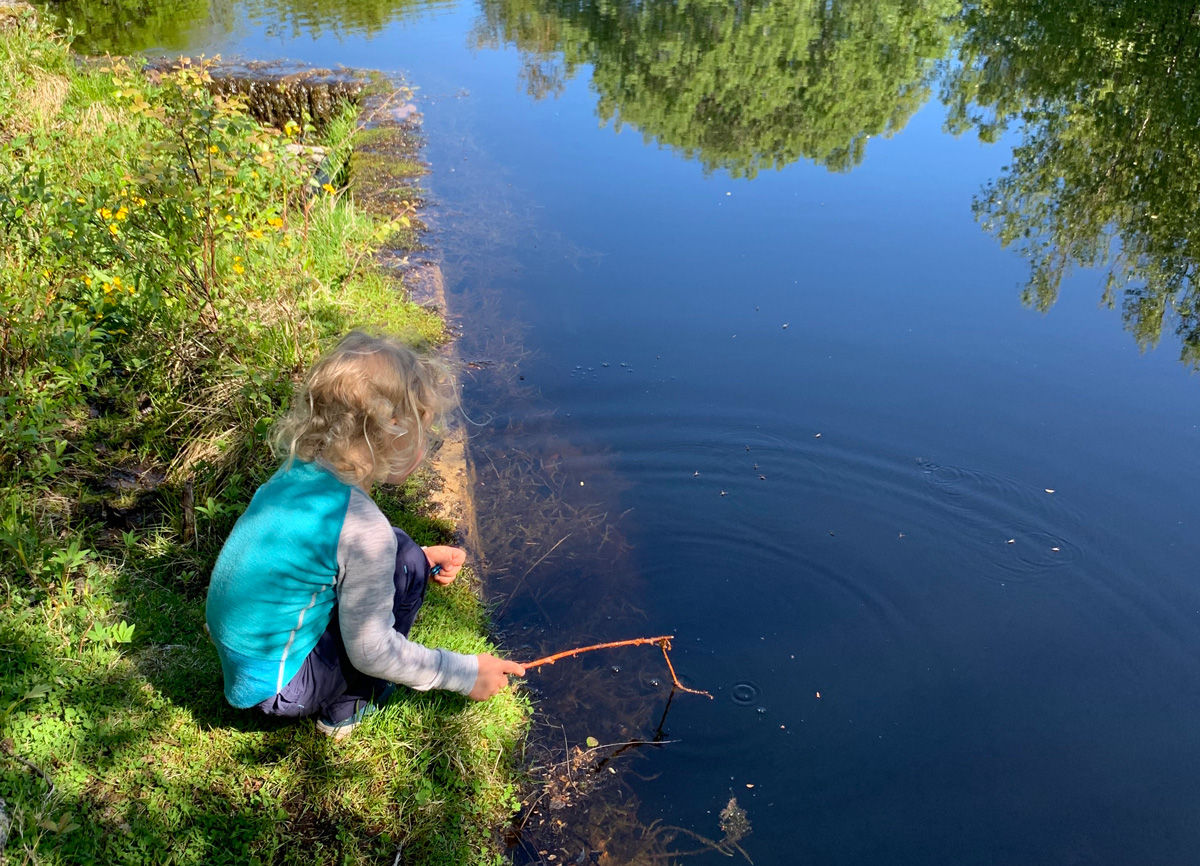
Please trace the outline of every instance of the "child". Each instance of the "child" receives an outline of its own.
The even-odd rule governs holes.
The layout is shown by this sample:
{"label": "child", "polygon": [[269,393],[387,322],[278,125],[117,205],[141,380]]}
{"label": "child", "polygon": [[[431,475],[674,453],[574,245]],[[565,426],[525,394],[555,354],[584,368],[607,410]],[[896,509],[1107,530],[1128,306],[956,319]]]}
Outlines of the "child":
{"label": "child", "polygon": [[217,560],[208,593],[206,619],[222,663],[226,698],[234,706],[286,717],[317,715],[317,730],[341,739],[400,683],[421,691],[439,687],[485,701],[507,685],[509,674],[525,675],[522,666],[484,653],[472,656],[422,646],[406,639],[430,579],[444,586],[452,581],[465,560],[465,551],[444,545],[421,549],[401,530],[393,528],[367,493],[373,482],[402,482],[425,456],[431,426],[454,404],[453,379],[435,362],[390,339],[353,331],[312,367],[290,413],[277,425],[272,438],[283,465],[258,491],[234,527]]}

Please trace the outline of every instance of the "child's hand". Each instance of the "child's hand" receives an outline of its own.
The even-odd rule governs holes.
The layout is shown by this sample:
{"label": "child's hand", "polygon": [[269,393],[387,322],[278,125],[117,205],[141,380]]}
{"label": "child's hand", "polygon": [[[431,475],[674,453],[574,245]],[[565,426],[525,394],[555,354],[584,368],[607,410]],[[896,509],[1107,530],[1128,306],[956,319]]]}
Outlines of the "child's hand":
{"label": "child's hand", "polygon": [[440,566],[440,571],[430,577],[440,585],[447,585],[451,583],[466,560],[466,552],[459,548],[441,545],[422,548],[431,567]]}
{"label": "child's hand", "polygon": [[492,697],[508,685],[508,675],[524,676],[525,671],[524,667],[514,662],[496,657],[486,653],[482,653],[477,656],[479,664],[479,672],[474,686],[469,694],[470,698],[476,701],[483,701]]}

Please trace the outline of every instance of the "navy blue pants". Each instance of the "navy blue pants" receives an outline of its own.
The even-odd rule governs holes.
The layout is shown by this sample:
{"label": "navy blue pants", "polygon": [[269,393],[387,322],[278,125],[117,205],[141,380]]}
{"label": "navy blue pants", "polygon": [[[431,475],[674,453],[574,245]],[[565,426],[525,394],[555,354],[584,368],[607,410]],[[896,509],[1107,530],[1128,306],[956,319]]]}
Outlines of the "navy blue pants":
{"label": "navy blue pants", "polygon": [[[351,718],[363,701],[373,701],[389,685],[387,681],[368,676],[354,669],[348,658],[340,631],[338,612],[335,605],[329,625],[296,674],[279,694],[260,703],[258,707],[270,716],[297,717],[318,714],[327,721],[336,723]],[[393,579],[395,590],[393,600],[394,629],[407,637],[425,596],[430,567],[423,550],[401,530],[393,528],[397,539],[397,556]]]}

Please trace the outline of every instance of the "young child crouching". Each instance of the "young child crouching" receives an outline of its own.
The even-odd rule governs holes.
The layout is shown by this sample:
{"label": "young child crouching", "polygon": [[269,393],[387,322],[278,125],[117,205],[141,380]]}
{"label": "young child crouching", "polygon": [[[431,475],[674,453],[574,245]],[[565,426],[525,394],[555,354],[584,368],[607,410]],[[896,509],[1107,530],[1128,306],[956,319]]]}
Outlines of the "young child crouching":
{"label": "young child crouching", "polygon": [[272,438],[283,465],[257,492],[229,536],[213,569],[205,616],[221,661],[226,699],[236,708],[257,707],[267,714],[288,717],[317,715],[317,730],[335,737],[345,736],[400,683],[417,690],[445,689],[485,701],[507,685],[509,674],[524,675],[521,665],[484,653],[472,656],[423,646],[406,639],[430,579],[442,585],[451,583],[465,560],[464,550],[445,546],[422,548],[389,522],[367,493],[379,480],[397,484],[410,474],[425,456],[431,427],[455,404],[453,380],[440,365],[392,339],[353,331],[312,367],[290,413],[277,425]]}

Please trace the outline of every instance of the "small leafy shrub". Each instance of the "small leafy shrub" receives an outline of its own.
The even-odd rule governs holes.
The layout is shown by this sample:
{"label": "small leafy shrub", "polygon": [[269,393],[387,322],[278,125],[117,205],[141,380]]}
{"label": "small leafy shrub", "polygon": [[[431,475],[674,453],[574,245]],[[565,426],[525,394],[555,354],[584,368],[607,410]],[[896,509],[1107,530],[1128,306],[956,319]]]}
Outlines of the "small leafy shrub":
{"label": "small leafy shrub", "polygon": [[[350,325],[352,313],[333,293],[369,276],[354,266],[388,228],[340,203],[332,185],[317,190],[298,145],[312,130],[293,120],[277,131],[251,119],[241,98],[211,93],[211,61],[182,60],[170,71],[147,77],[119,61],[106,68],[76,71],[59,36],[26,22],[32,30],[0,48],[0,85],[40,109],[23,115],[13,104],[0,108],[0,468],[0,493],[15,493],[20,525],[0,525],[0,559],[41,585],[46,564],[36,561],[43,546],[54,547],[72,516],[69,502],[49,508],[48,484],[63,480],[103,449],[106,463],[147,458],[171,467],[177,481],[196,479],[202,516],[219,531],[236,516],[236,508],[210,510],[207,503],[221,501],[221,486],[249,449],[265,457],[261,442],[278,407],[291,391],[291,376],[307,364],[325,341]],[[53,81],[54,101],[29,96]]]}

